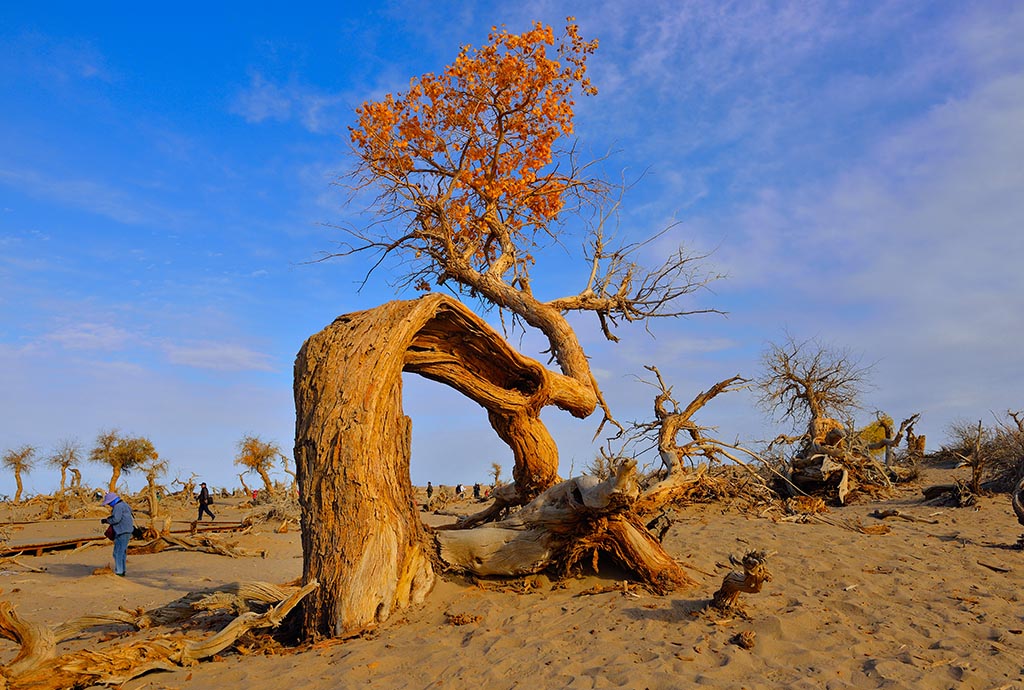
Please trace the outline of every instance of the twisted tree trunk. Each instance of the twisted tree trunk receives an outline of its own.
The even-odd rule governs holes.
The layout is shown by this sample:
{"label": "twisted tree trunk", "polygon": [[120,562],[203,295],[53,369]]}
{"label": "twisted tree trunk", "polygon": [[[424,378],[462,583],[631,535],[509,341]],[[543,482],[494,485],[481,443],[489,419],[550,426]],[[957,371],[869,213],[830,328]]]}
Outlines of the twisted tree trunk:
{"label": "twisted tree trunk", "polygon": [[[402,412],[402,371],[412,372],[452,387],[484,407],[494,431],[513,449],[515,483],[498,491],[486,519],[499,515],[504,507],[536,499],[557,482],[558,451],[539,414],[545,405],[554,404],[578,414],[589,402],[575,395],[576,382],[518,353],[497,333],[461,303],[436,293],[414,301],[392,302],[367,311],[344,315],[304,344],[295,363],[296,444],[294,451],[303,523],[304,582],[316,580],[321,585],[303,604],[303,625],[307,636],[340,636],[378,625],[395,612],[423,599],[433,586],[436,546],[425,533],[414,498],[409,473],[411,422]],[[561,528],[563,535],[553,551],[564,555],[568,532],[593,537],[592,550],[621,551],[636,569],[675,587],[687,579],[654,539],[622,514],[610,516],[606,527],[596,519],[629,507],[614,503],[597,512],[585,506],[590,521],[568,510]],[[527,560],[534,569],[561,558],[536,558],[513,548],[512,561]]]}

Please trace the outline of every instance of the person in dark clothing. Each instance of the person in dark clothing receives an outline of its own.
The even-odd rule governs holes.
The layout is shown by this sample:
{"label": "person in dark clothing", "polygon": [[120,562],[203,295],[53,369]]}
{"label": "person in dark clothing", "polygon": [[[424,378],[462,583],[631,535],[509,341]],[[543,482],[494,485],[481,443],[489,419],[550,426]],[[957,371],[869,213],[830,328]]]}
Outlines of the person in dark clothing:
{"label": "person in dark clothing", "polygon": [[198,497],[198,514],[197,521],[202,521],[204,512],[208,514],[212,520],[216,519],[215,515],[210,511],[209,506],[213,502],[210,496],[206,483],[203,481]]}
{"label": "person in dark clothing", "polygon": [[134,524],[133,514],[129,506],[116,493],[110,492],[104,496],[102,505],[111,507],[111,517],[101,519],[101,523],[110,525],[114,534],[113,543],[114,573],[123,578],[126,574],[126,560],[128,544],[133,532]]}
{"label": "person in dark clothing", "polygon": [[428,501],[432,496],[433,492],[433,488],[431,483],[429,480],[426,489],[426,493]]}
{"label": "person in dark clothing", "polygon": [[480,500],[481,496],[481,484],[478,482],[474,484],[473,493],[474,499]]}

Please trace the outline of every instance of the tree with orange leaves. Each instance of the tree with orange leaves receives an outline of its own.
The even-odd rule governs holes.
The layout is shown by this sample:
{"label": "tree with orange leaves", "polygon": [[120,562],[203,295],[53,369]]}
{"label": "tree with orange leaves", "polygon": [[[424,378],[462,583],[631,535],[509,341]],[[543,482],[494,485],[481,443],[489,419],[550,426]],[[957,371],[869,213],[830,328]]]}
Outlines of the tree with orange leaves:
{"label": "tree with orange leaves", "polygon": [[[712,279],[699,271],[699,258],[677,248],[659,268],[645,269],[632,259],[653,237],[614,246],[605,230],[617,206],[610,183],[589,176],[565,140],[574,134],[575,97],[597,94],[587,75],[587,62],[598,42],[583,40],[571,17],[562,36],[539,24],[519,35],[495,27],[483,48],[463,47],[454,63],[439,73],[412,79],[407,90],[361,106],[350,134],[356,162],[351,185],[354,197],[369,193],[374,220],[366,227],[344,227],[352,238],[330,257],[372,253],[371,271],[392,255],[402,264],[401,286],[429,292],[435,285],[494,305],[547,336],[557,372],[519,353],[466,306],[441,294],[346,315],[306,341],[295,360],[296,472],[303,517],[304,582],[321,585],[302,605],[307,635],[340,635],[376,625],[396,611],[422,599],[434,584],[434,562],[481,575],[517,575],[555,565],[569,571],[584,555],[606,550],[658,591],[667,591],[690,580],[628,509],[637,494],[635,464],[622,466],[606,482],[559,482],[557,447],[539,416],[551,404],[583,419],[601,405],[605,421],[614,421],[567,314],[592,311],[607,339],[618,322],[696,313],[681,307],[678,301]],[[513,482],[495,489],[489,507],[433,539],[425,535],[409,477],[409,421],[401,411],[401,372],[412,372],[453,387],[485,408],[492,428],[514,453]],[[530,279],[536,250],[545,239],[565,240],[564,218],[571,211],[588,226],[585,284],[577,294],[550,298],[535,294]],[[511,518],[509,508],[521,505],[524,509]],[[489,531],[468,529],[486,522]]]}
{"label": "tree with orange leaves", "polygon": [[[584,41],[570,16],[564,35],[557,39],[551,27],[538,24],[525,33],[515,34],[494,28],[483,48],[462,47],[457,59],[439,75],[427,74],[411,81],[409,89],[357,108],[358,121],[349,134],[358,162],[355,188],[376,191],[372,209],[378,219],[369,229],[346,228],[357,240],[334,255],[376,250],[382,256],[401,252],[407,270],[399,284],[426,291],[436,284],[490,302],[545,333],[570,393],[551,402],[582,418],[601,403],[607,421],[613,418],[591,373],[588,359],[564,314],[575,311],[595,312],[606,339],[617,340],[611,329],[619,320],[634,321],[712,311],[680,309],[678,300],[714,279],[700,270],[698,257],[678,248],[661,266],[649,271],[630,259],[651,238],[612,248],[604,231],[611,184],[585,175],[586,170],[560,142],[574,133],[575,96],[597,94],[587,75],[587,59],[597,48],[597,41]],[[566,207],[597,210],[585,258],[589,264],[585,284],[578,294],[545,299],[532,292],[530,275],[539,238],[557,236]]]}

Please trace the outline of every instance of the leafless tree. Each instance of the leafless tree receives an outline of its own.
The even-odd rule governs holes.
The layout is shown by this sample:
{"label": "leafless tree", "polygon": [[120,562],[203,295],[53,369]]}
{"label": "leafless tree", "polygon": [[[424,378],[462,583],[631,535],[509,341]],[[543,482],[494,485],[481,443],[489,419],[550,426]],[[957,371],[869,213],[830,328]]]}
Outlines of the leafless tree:
{"label": "leafless tree", "polygon": [[788,335],[783,343],[770,343],[762,357],[762,373],[756,382],[761,393],[758,401],[762,409],[781,421],[791,421],[795,428],[807,423],[807,431],[811,439],[819,438],[837,425],[826,422],[849,418],[860,405],[860,398],[872,367],[862,365],[860,359],[849,350],[832,347],[814,339],[799,341]]}

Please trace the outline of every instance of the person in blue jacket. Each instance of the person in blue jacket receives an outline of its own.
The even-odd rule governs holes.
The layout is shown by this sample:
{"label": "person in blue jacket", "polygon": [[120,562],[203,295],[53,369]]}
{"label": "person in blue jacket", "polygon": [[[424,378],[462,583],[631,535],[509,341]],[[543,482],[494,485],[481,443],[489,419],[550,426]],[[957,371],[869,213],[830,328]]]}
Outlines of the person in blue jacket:
{"label": "person in blue jacket", "polygon": [[119,576],[124,577],[126,573],[126,565],[127,549],[134,527],[134,519],[130,507],[116,493],[110,492],[104,496],[102,505],[111,507],[111,513],[110,517],[102,519],[102,523],[108,524],[113,528],[114,536],[113,554],[114,562],[114,573]]}

